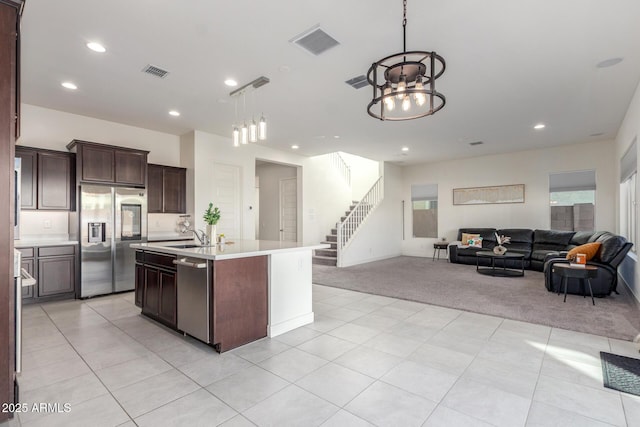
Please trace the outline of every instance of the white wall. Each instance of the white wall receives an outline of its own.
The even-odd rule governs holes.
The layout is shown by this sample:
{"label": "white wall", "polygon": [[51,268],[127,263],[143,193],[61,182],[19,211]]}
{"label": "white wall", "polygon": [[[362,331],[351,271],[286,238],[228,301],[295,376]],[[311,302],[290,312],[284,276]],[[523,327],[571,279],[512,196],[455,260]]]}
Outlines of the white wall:
{"label": "white wall", "polygon": [[378,179],[380,175],[380,162],[372,160],[359,156],[343,152],[340,152],[340,154],[350,168],[351,173],[352,200],[361,200],[371,188]]}
{"label": "white wall", "polygon": [[256,167],[256,175],[259,179],[259,211],[259,238],[262,240],[280,240],[280,180],[288,178],[297,178],[297,168],[279,164],[270,163],[268,164],[261,164]]}
{"label": "white wall", "polygon": [[[615,202],[616,214],[616,230],[619,231],[620,206],[619,202],[620,198],[619,192],[620,160],[632,143],[634,139],[640,135],[640,83],[636,90],[623,121],[618,131],[615,142],[615,162],[612,168],[615,172],[616,182],[616,198]],[[640,271],[638,268],[638,262],[637,255],[630,252],[625,260],[620,267],[619,271],[624,281],[640,303]],[[631,240],[637,245],[640,244],[640,230],[636,230],[636,236],[631,236]],[[640,200],[638,197],[640,194],[640,186],[636,187],[636,200]],[[640,224],[640,218],[636,218],[636,224]],[[640,150],[640,143],[636,143],[636,147]],[[640,159],[640,154],[636,157]]]}
{"label": "white wall", "polygon": [[303,167],[303,195],[302,193],[304,230],[303,243],[318,243],[326,240],[326,235],[330,234],[331,229],[335,228],[336,224],[349,208],[352,200],[352,191],[345,183],[343,179],[333,167],[329,155],[322,155],[304,159]]}
{"label": "white wall", "polygon": [[[242,239],[254,239],[256,218],[253,208],[255,201],[255,163],[257,159],[296,166],[302,166],[305,158],[296,154],[275,150],[263,144],[251,144],[239,147],[234,147],[230,138],[195,130],[181,137],[182,167],[187,167],[187,191],[193,193],[193,200],[188,199],[188,208],[193,213],[194,227],[203,230],[205,226],[202,215],[212,197],[213,164],[218,163],[237,166],[241,169],[241,187]],[[301,217],[299,217],[299,235],[304,236]],[[303,185],[299,178],[299,189]]]}
{"label": "white wall", "polygon": [[149,151],[148,162],[172,166],[180,166],[179,136],[117,123],[26,104],[21,104],[21,134],[18,145],[50,149],[61,151],[67,151],[66,146],[71,140],[76,139]]}
{"label": "white wall", "polygon": [[402,186],[402,169],[398,166],[385,162],[381,167],[384,175],[384,198],[380,205],[371,213],[360,227],[348,246],[342,253],[342,266],[344,267],[393,257],[400,256],[402,251],[402,194],[399,190]]}
{"label": "white wall", "polygon": [[[402,185],[398,189],[406,203],[404,214],[405,224],[405,238],[402,251],[404,255],[432,256],[434,239],[412,237],[410,185],[415,184],[438,184],[438,235],[451,241],[456,239],[458,229],[464,227],[480,227],[550,229],[549,173],[594,169],[596,173],[596,230],[615,231],[616,222],[615,197],[617,183],[615,171],[612,166],[615,162],[615,147],[613,141],[602,141],[512,153],[409,166],[405,167]],[[454,188],[501,185],[508,184],[525,184],[525,203],[454,206],[452,202]]]}

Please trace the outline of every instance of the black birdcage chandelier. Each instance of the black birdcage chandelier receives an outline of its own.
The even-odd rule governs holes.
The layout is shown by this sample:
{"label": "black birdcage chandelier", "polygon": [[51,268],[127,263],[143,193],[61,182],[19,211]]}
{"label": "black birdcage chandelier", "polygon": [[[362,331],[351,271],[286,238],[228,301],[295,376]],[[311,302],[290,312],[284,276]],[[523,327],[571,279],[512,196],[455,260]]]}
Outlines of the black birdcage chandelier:
{"label": "black birdcage chandelier", "polygon": [[445,59],[434,52],[420,51],[406,51],[407,0],[403,0],[403,52],[388,56],[372,64],[367,75],[368,82],[373,86],[373,98],[367,108],[368,114],[377,119],[391,121],[409,120],[432,115],[444,107],[446,101],[444,95],[436,91],[435,82],[445,71]]}

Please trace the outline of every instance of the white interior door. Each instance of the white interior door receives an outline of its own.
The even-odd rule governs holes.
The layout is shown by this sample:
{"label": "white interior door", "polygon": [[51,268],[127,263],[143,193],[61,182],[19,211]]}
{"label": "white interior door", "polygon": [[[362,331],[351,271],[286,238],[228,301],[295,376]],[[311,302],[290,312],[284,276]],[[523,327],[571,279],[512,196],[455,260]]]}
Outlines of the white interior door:
{"label": "white interior door", "polygon": [[280,179],[280,210],[280,241],[297,241],[297,179],[295,178]]}
{"label": "white interior door", "polygon": [[225,234],[226,238],[237,239],[242,238],[241,194],[240,180],[241,178],[241,168],[238,166],[215,163],[213,166],[213,200],[210,200],[221,210],[221,218],[217,225],[217,234]]}

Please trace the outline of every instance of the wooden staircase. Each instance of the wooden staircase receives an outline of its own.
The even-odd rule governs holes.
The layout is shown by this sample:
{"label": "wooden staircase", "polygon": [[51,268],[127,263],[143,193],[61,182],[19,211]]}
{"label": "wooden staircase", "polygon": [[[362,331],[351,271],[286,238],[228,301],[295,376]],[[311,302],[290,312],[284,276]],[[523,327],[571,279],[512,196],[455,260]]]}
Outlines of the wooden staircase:
{"label": "wooden staircase", "polygon": [[[326,235],[326,240],[320,243],[332,245],[327,249],[318,249],[314,251],[315,253],[312,260],[313,264],[333,266],[337,266],[337,228],[330,229],[332,234]],[[349,210],[345,212],[345,216],[341,217],[340,221],[343,222],[356,206],[359,201],[352,201],[352,205],[350,206]]]}

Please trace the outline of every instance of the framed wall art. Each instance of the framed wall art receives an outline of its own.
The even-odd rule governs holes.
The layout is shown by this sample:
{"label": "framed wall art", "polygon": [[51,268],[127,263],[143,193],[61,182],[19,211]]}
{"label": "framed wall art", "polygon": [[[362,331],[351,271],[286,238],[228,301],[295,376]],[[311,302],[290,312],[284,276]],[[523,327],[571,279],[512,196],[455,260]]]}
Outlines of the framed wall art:
{"label": "framed wall art", "polygon": [[513,185],[509,185],[463,188],[453,189],[453,204],[456,205],[495,204],[516,203],[524,203],[525,199],[525,188],[524,184],[517,184]]}

